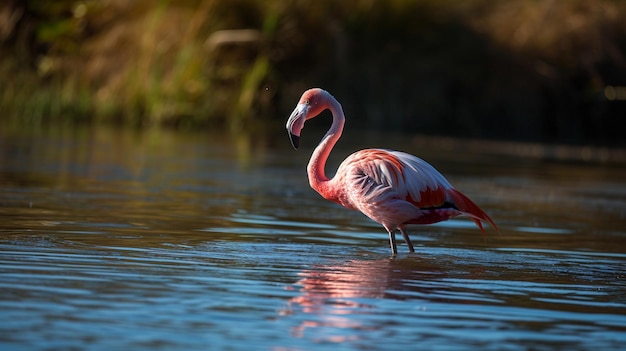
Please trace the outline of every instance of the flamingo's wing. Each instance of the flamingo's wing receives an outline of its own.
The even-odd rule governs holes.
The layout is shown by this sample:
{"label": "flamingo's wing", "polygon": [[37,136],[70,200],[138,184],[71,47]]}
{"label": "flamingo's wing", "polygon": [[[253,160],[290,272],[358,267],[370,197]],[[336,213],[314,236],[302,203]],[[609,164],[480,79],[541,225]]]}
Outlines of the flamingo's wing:
{"label": "flamingo's wing", "polygon": [[[460,192],[454,189],[441,173],[425,161],[415,156],[403,152],[380,149],[366,149],[358,152],[348,157],[340,167],[338,174],[342,172],[342,168],[350,168],[347,173],[351,174],[351,179],[347,183],[350,187],[347,192],[350,199],[351,207],[359,209],[372,218],[382,215],[373,211],[381,211],[380,204],[388,203],[393,200],[397,212],[404,212],[408,217],[411,212],[415,217],[406,219],[404,223],[433,223],[460,214],[465,214],[476,220],[481,230],[480,220],[485,221],[495,226],[492,220],[476,205],[468,198]],[[387,215],[401,216],[388,210]]]}
{"label": "flamingo's wing", "polygon": [[448,199],[447,194],[447,189],[451,189],[452,187],[442,174],[427,162],[413,155],[397,151],[389,151],[389,153],[398,159],[403,166],[400,170],[402,174],[401,182],[398,182],[397,186],[399,193],[403,195],[405,199],[421,209],[443,207]]}
{"label": "flamingo's wing", "polygon": [[451,186],[444,176],[428,163],[412,155],[403,152],[391,151],[405,166],[405,178],[421,179],[422,181],[418,182],[407,180],[408,188],[407,186],[408,201],[412,202],[422,209],[453,208],[458,210],[464,215],[471,217],[484,234],[483,227],[481,221],[489,223],[494,229],[498,230],[498,228],[491,218],[477,205],[465,195]]}
{"label": "flamingo's wing", "polygon": [[400,152],[381,149],[366,149],[353,154],[344,161],[338,171],[338,175],[350,177],[344,183],[351,187],[349,194],[359,197],[360,201],[381,202],[388,198],[393,197],[408,201],[419,208],[431,208],[440,206],[446,201],[445,189],[452,187],[443,176],[430,165],[424,161],[412,155]]}
{"label": "flamingo's wing", "polygon": [[334,179],[335,187],[340,189],[341,195],[338,202],[346,207],[358,210],[375,221],[382,224],[389,231],[394,230],[401,224],[420,215],[420,210],[411,203],[407,202],[398,190],[398,183],[403,184],[404,180],[401,171],[403,164],[399,159],[385,150],[375,149],[367,149],[352,154],[341,164]]}

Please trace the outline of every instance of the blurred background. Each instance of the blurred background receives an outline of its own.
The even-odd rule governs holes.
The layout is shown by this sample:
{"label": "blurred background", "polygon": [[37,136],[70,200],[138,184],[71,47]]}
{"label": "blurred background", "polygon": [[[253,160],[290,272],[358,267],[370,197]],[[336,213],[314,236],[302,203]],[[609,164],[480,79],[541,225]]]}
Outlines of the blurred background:
{"label": "blurred background", "polygon": [[41,1],[5,0],[0,6],[0,125],[40,126],[81,123],[121,124],[141,128],[160,126],[179,129],[219,129],[235,131],[283,128],[283,123],[304,89],[315,86],[326,88],[342,102],[352,128],[398,130],[426,134],[478,138],[624,147],[626,124],[626,1],[616,0],[523,1],[465,0],[291,0],[184,0],[180,1],[72,0]]}

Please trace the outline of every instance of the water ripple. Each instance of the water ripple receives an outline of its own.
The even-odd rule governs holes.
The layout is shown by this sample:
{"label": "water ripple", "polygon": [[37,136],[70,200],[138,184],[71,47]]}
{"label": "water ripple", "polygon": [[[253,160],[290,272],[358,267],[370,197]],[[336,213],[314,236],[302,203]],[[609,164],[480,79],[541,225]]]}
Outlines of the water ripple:
{"label": "water ripple", "polygon": [[487,167],[484,156],[454,153],[440,160],[455,184],[481,205],[501,227],[500,236],[488,228],[485,239],[471,220],[459,219],[428,226],[409,226],[416,251],[410,254],[400,242],[399,255],[391,258],[385,229],[358,213],[323,200],[308,187],[304,167],[308,155],[266,145],[248,152],[232,148],[237,144],[220,136],[193,138],[159,135],[157,139],[127,138],[90,131],[87,136],[46,134],[28,138],[15,145],[0,142],[0,308],[4,322],[0,324],[0,348],[10,350],[84,349],[181,350],[329,350],[468,350],[588,350],[621,349],[626,342],[626,253],[623,167],[516,160],[502,167],[501,158]]}

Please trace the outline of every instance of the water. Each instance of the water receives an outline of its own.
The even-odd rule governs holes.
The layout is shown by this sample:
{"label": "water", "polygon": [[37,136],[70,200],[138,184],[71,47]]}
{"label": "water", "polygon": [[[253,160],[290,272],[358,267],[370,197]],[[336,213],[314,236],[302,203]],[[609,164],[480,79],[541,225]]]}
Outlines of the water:
{"label": "water", "polygon": [[308,130],[302,141],[305,150],[293,151],[286,136],[229,137],[210,133],[135,132],[122,130],[62,128],[46,132],[0,132],[0,348],[8,350],[94,349],[171,350],[329,350],[467,350],[574,350],[621,349],[626,342],[626,168],[623,163],[546,160],[472,148],[460,150],[448,142],[427,143],[408,137],[346,135],[330,160],[329,172],[351,151],[368,145],[392,147],[421,155],[446,174],[453,184],[474,199],[500,225],[501,235],[488,228],[485,240],[471,221],[458,219],[430,226],[412,226],[410,230],[417,251],[413,255],[401,244],[398,257],[391,259],[385,230],[358,213],[345,210],[323,200],[308,187],[304,169],[319,132]]}

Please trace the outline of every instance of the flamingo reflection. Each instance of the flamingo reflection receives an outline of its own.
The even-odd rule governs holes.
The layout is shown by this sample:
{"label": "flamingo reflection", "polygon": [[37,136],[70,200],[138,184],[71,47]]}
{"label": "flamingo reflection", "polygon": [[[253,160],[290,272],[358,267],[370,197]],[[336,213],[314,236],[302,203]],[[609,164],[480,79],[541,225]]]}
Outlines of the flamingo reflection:
{"label": "flamingo reflection", "polygon": [[[300,313],[310,315],[291,330],[294,337],[303,337],[307,329],[328,328],[348,330],[359,330],[375,328],[364,324],[356,314],[363,315],[376,308],[376,301],[383,298],[399,300],[406,299],[408,295],[425,294],[434,288],[441,289],[439,284],[431,285],[433,280],[445,276],[441,270],[413,257],[405,259],[388,258],[379,260],[353,260],[333,266],[317,266],[299,273],[300,280],[295,284],[300,286],[300,294],[290,300],[286,309],[281,312],[282,316]],[[324,337],[326,342],[342,342],[355,339],[357,335],[338,335],[334,332],[333,335]]]}

